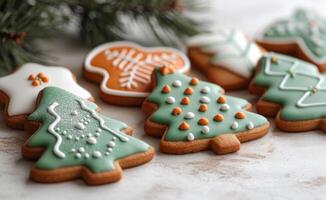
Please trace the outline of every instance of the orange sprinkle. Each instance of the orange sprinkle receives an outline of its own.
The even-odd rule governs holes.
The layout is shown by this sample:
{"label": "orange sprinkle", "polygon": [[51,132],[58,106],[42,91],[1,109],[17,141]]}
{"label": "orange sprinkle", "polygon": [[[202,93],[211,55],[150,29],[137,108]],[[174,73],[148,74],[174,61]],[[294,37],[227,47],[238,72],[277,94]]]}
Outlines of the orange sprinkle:
{"label": "orange sprinkle", "polygon": [[40,84],[39,80],[34,80],[32,83],[33,86],[35,87],[40,85]]}
{"label": "orange sprinkle", "polygon": [[188,97],[184,97],[181,101],[181,104],[184,105],[188,105],[190,103],[190,99]]}
{"label": "orange sprinkle", "polygon": [[209,122],[207,118],[201,118],[198,120],[198,124],[201,125],[208,125]]}
{"label": "orange sprinkle", "polygon": [[247,116],[244,115],[246,114],[242,112],[238,112],[235,114],[235,118],[239,119],[243,119]]}
{"label": "orange sprinkle", "polygon": [[187,87],[184,91],[185,96],[186,95],[190,95],[193,94],[193,89],[191,87]]}
{"label": "orange sprinkle", "polygon": [[226,98],[224,96],[220,96],[217,100],[218,103],[221,104],[225,103],[226,102]]}
{"label": "orange sprinkle", "polygon": [[35,78],[31,73],[28,77],[28,80],[35,80]]}
{"label": "orange sprinkle", "polygon": [[214,121],[220,122],[224,120],[224,116],[220,114],[218,114],[214,116]]}
{"label": "orange sprinkle", "polygon": [[42,77],[41,80],[45,83],[47,83],[49,81],[48,77]]}
{"label": "orange sprinkle", "polygon": [[177,116],[181,114],[182,113],[182,109],[178,107],[175,108],[174,107],[171,113],[172,115]]}
{"label": "orange sprinkle", "polygon": [[194,77],[193,77],[190,82],[190,85],[197,85],[199,81],[198,78]]}
{"label": "orange sprinkle", "polygon": [[160,71],[162,75],[165,75],[174,73],[174,69],[170,67],[166,66],[164,66],[160,68]]}
{"label": "orange sprinkle", "polygon": [[202,104],[200,105],[198,110],[201,112],[205,112],[208,108],[209,107],[205,104]]}
{"label": "orange sprinkle", "polygon": [[163,87],[161,91],[163,93],[168,93],[172,90],[171,89],[168,85],[167,85],[163,86]]}
{"label": "orange sprinkle", "polygon": [[37,76],[40,78],[45,78],[47,76],[42,72],[40,72],[40,74],[39,72]]}
{"label": "orange sprinkle", "polygon": [[191,127],[185,122],[183,122],[179,125],[178,129],[179,127],[179,130],[185,131],[183,130],[187,130]]}

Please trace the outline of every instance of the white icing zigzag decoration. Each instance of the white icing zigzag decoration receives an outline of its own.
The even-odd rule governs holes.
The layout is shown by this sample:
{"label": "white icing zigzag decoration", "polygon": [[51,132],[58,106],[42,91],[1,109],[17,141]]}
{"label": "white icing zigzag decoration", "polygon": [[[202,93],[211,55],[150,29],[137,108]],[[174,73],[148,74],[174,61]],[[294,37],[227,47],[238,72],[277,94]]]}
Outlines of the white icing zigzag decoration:
{"label": "white icing zigzag decoration", "polygon": [[53,123],[49,125],[48,130],[49,132],[55,136],[57,140],[54,146],[53,151],[55,155],[56,155],[60,158],[64,158],[65,156],[65,155],[59,148],[62,142],[62,139],[60,135],[54,130],[56,125],[60,122],[61,118],[55,111],[54,109],[59,105],[56,101],[49,106],[47,110],[51,115],[55,117],[55,121]]}
{"label": "white icing zigzag decoration", "polygon": [[217,30],[210,34],[205,34],[192,38],[189,42],[189,46],[199,47],[203,52],[214,53],[210,60],[212,64],[220,65],[231,71],[243,76],[243,77],[248,78],[251,76],[252,72],[256,65],[262,54],[259,48],[255,43],[248,41],[244,34],[235,30],[228,29],[224,30]]}
{"label": "white icing zigzag decoration", "polygon": [[[306,73],[302,71],[296,71],[297,68],[299,63],[298,61],[291,62],[293,63],[289,70],[285,72],[275,72],[270,69],[271,67],[271,58],[267,61],[264,73],[271,76],[279,76],[284,77],[282,81],[279,86],[280,91],[281,90],[290,91],[300,91],[305,92],[303,96],[300,98],[296,104],[299,107],[306,107],[321,106],[325,106],[326,102],[308,103],[304,103],[305,100],[312,94],[316,94],[317,92],[326,91],[326,88],[323,88],[322,85],[324,82],[324,77],[320,75],[320,76],[313,74]],[[286,82],[292,77],[297,76],[295,75],[299,75],[315,79],[317,80],[317,84],[311,87],[293,87],[285,86]],[[288,62],[292,61],[286,60],[284,61]],[[281,57],[277,59],[281,60]]]}
{"label": "white icing zigzag decoration", "polygon": [[[154,67],[159,67],[165,64],[172,64],[176,58],[180,58],[184,63],[182,67],[175,69],[182,74],[190,69],[190,63],[188,58],[180,51],[176,49],[165,47],[143,47],[134,43],[118,41],[119,42],[112,42],[101,45],[92,50],[87,56],[84,63],[85,71],[89,73],[95,73],[100,75],[104,78],[101,83],[101,91],[106,94],[118,96],[144,98],[150,93],[136,90],[140,84],[149,84],[151,74]],[[113,67],[117,68],[121,71],[119,79],[120,83],[119,83],[121,87],[132,90],[124,90],[112,88],[107,85],[111,75],[108,71],[100,66],[97,66],[91,61],[102,52],[105,54],[105,59],[112,60]],[[138,49],[138,50],[150,53],[150,51],[165,52],[169,52],[169,54],[162,55],[159,57],[151,55],[146,56],[140,53],[137,53],[131,49]],[[123,48],[119,51],[106,51],[112,48],[116,48],[118,47],[126,47],[123,52]],[[128,52],[127,47],[131,48]]]}
{"label": "white icing zigzag decoration", "polygon": [[152,72],[155,67],[159,67],[167,65],[171,65],[175,64],[176,60],[176,54],[168,54],[164,53],[160,55],[147,54],[145,58],[143,53],[136,53],[136,50],[132,49],[128,50],[129,49],[123,49],[119,52],[118,50],[111,51],[109,49],[105,50],[106,59],[111,60],[113,65],[121,70],[119,82],[120,82],[121,87],[131,88],[132,87],[139,87],[137,82],[145,84],[150,82],[150,77]]}

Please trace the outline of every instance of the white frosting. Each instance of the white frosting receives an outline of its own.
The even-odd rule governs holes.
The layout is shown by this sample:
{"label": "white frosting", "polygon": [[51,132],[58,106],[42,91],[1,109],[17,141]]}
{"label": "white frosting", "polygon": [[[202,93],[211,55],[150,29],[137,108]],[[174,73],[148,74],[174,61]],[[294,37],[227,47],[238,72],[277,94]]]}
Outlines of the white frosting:
{"label": "white frosting", "polygon": [[242,33],[238,31],[230,29],[224,29],[226,30],[219,29],[213,33],[200,35],[193,38],[189,41],[189,46],[194,46],[200,48],[204,52],[212,53],[213,55],[210,61],[212,63],[221,66],[246,78],[250,77],[256,65],[262,54],[258,46],[254,43],[247,40],[246,36]]}
{"label": "white frosting", "polygon": [[210,101],[209,97],[205,96],[204,96],[200,98],[200,103],[209,103]]}
{"label": "white frosting", "polygon": [[175,98],[171,96],[170,96],[166,99],[166,103],[171,104],[175,103]]}
{"label": "white frosting", "polygon": [[204,126],[201,131],[203,134],[208,134],[210,130],[208,126]]}
{"label": "white frosting", "polygon": [[178,87],[182,86],[182,82],[180,80],[176,80],[172,83],[173,87],[179,88]]}
{"label": "white frosting", "polygon": [[106,126],[104,121],[101,117],[97,115],[96,111],[91,109],[86,106],[85,102],[81,100],[77,100],[79,103],[82,109],[91,113],[92,117],[98,121],[101,128],[109,132],[113,135],[117,137],[123,142],[127,142],[129,140],[128,137],[125,136],[120,133],[117,132],[113,130]]}
{"label": "white frosting", "polygon": [[247,129],[250,130],[254,128],[254,126],[253,122],[249,122],[247,125]]}
{"label": "white frosting", "polygon": [[61,137],[54,129],[56,125],[60,122],[61,118],[55,111],[54,109],[59,105],[56,101],[49,106],[47,110],[51,115],[55,117],[55,121],[51,124],[49,125],[48,130],[48,131],[56,137],[56,142],[53,148],[53,150],[54,154],[60,158],[64,158],[65,156],[65,155],[59,148],[62,142],[62,138]]}
{"label": "white frosting", "polygon": [[74,127],[79,130],[81,130],[85,129],[85,125],[81,123],[77,123],[77,125],[76,123]]}
{"label": "white frosting", "polygon": [[111,141],[109,142],[108,142],[107,146],[112,148],[113,147],[115,146],[115,142]]}
{"label": "white frosting", "polygon": [[87,143],[93,145],[97,143],[97,142],[96,138],[92,137],[91,137],[87,139]]}
{"label": "white frosting", "polygon": [[94,158],[100,158],[102,155],[100,151],[94,151],[92,155]]}
{"label": "white frosting", "polygon": [[187,139],[190,141],[193,141],[195,138],[193,134],[192,133],[188,133],[187,135]]}
{"label": "white frosting", "polygon": [[227,104],[222,104],[220,108],[221,111],[228,111],[230,108],[231,107]]}
{"label": "white frosting", "polygon": [[190,119],[194,118],[195,114],[192,112],[187,112],[184,117],[186,119]]}
{"label": "white frosting", "polygon": [[199,91],[204,94],[208,94],[210,92],[210,88],[207,86],[204,87]]}
{"label": "white frosting", "polygon": [[[72,74],[68,69],[61,67],[45,67],[45,66],[33,63],[27,63],[22,66],[16,71],[13,74],[0,78],[0,90],[7,94],[10,99],[8,107],[8,114],[11,116],[24,114],[28,114],[32,112],[35,106],[36,99],[40,91],[46,87],[50,86],[54,86],[63,89],[76,95],[84,99],[87,99],[91,97],[90,93],[78,85],[74,80]],[[29,75],[33,75],[35,76],[42,71],[47,76],[49,81],[38,86],[33,86],[32,81],[28,80]]]}
{"label": "white frosting", "polygon": [[[128,42],[110,42],[112,43],[107,43],[99,46],[92,50],[87,56],[84,63],[84,67],[86,71],[99,74],[103,76],[103,79],[101,83],[101,91],[107,94],[119,96],[134,97],[145,97],[149,95],[149,93],[144,92],[128,91],[112,89],[107,87],[107,83],[111,75],[105,69],[97,67],[91,64],[94,57],[103,52],[111,48],[126,46],[144,51],[169,51],[173,53],[171,54],[177,55],[181,57],[184,63],[183,67],[178,69],[177,72],[184,73],[190,69],[190,63],[187,57],[181,52],[175,49],[166,47],[155,47],[149,48],[140,46],[134,43]],[[121,52],[119,57],[116,57],[117,61],[115,62],[118,68],[120,67],[122,68],[124,67],[128,69],[136,64],[134,61],[130,62],[130,65],[126,64],[121,57]],[[115,56],[111,53],[107,55],[109,59],[110,57]],[[149,71],[145,70],[144,72],[148,73]],[[135,58],[136,60],[141,58]],[[127,74],[132,72],[126,72]],[[125,83],[125,80],[121,81]],[[133,52],[129,52],[129,54],[131,53]],[[141,79],[143,80],[143,76]],[[138,66],[140,65],[135,65]],[[160,67],[162,66],[157,66]]]}
{"label": "white frosting", "polygon": [[237,123],[236,121],[232,123],[231,128],[233,129],[237,129],[239,126],[238,121]]}

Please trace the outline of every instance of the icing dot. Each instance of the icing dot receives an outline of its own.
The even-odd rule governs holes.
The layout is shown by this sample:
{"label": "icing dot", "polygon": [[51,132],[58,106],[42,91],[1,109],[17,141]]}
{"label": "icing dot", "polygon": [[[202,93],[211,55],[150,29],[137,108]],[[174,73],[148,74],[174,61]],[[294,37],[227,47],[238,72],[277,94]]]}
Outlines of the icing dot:
{"label": "icing dot", "polygon": [[210,101],[210,99],[206,96],[204,96],[200,98],[200,103],[209,103]]}
{"label": "icing dot", "polygon": [[222,104],[220,108],[221,111],[228,111],[230,108],[228,104]]}
{"label": "icing dot", "polygon": [[250,121],[247,125],[247,129],[250,130],[254,128],[254,124],[251,122]]}
{"label": "icing dot", "polygon": [[193,77],[190,82],[190,85],[197,85],[199,81],[197,78]]}
{"label": "icing dot", "polygon": [[181,101],[181,104],[184,105],[188,105],[190,103],[190,99],[188,97],[184,97]]}
{"label": "icing dot", "polygon": [[85,148],[84,147],[80,147],[78,150],[78,152],[82,153],[85,152]]}
{"label": "icing dot", "polygon": [[84,124],[80,123],[77,123],[74,127],[77,129],[81,130],[85,129],[85,128]]}
{"label": "icing dot", "polygon": [[231,126],[231,129],[237,129],[239,126],[238,122],[233,122]]}
{"label": "icing dot", "polygon": [[91,116],[89,114],[85,116],[88,118]]}
{"label": "icing dot", "polygon": [[190,95],[193,94],[193,89],[189,87],[187,87],[184,91],[185,96],[186,95]]}
{"label": "icing dot", "polygon": [[176,80],[172,83],[173,87],[179,88],[178,87],[182,86],[182,82],[178,80]]}
{"label": "icing dot", "polygon": [[60,131],[60,128],[58,127],[54,129],[58,132]]}
{"label": "icing dot", "polygon": [[214,121],[220,122],[224,120],[224,116],[220,114],[216,114],[214,117]]}
{"label": "icing dot", "polygon": [[80,153],[76,153],[75,156],[77,158],[81,158],[82,155]]}
{"label": "icing dot", "polygon": [[175,98],[171,96],[166,99],[166,103],[171,104],[175,103]]}
{"label": "icing dot", "polygon": [[116,141],[116,139],[118,138],[114,137],[113,136],[112,141]]}
{"label": "icing dot", "polygon": [[107,147],[107,151],[111,153],[113,150],[110,146],[108,149]]}
{"label": "icing dot", "polygon": [[187,112],[184,117],[186,119],[190,119],[194,118],[195,114],[194,116],[194,113],[190,112]]}
{"label": "icing dot", "polygon": [[208,86],[206,86],[204,87],[199,91],[203,94],[208,94],[210,92],[210,88]]}
{"label": "icing dot", "polygon": [[163,86],[163,87],[161,91],[163,93],[168,93],[172,90],[171,89],[168,85],[167,85]]}
{"label": "icing dot", "polygon": [[96,137],[99,137],[100,135],[101,134],[97,132],[93,135]]}
{"label": "icing dot", "polygon": [[107,146],[112,148],[113,147],[116,145],[115,142],[111,141],[109,142],[108,142]]}
{"label": "icing dot", "polygon": [[69,140],[70,140],[74,137],[72,135],[68,135],[67,138]]}
{"label": "icing dot", "polygon": [[221,96],[217,99],[217,103],[222,104],[224,104],[226,102],[226,98],[223,96]]}
{"label": "icing dot", "polygon": [[71,152],[75,153],[73,152],[76,152],[76,149],[74,148],[72,148],[71,151]]}
{"label": "icing dot", "polygon": [[87,153],[85,153],[84,156],[85,158],[89,158],[91,156]]}
{"label": "icing dot", "polygon": [[75,116],[79,113],[75,110],[71,112],[72,117],[73,116]]}
{"label": "icing dot", "polygon": [[179,130],[185,131],[183,130],[187,130],[191,127],[185,122],[183,122],[179,125],[178,129],[179,127]]}
{"label": "icing dot", "polygon": [[200,118],[198,121],[198,124],[201,125],[207,125],[209,123],[208,119],[203,117],[204,118]]}
{"label": "icing dot", "polygon": [[94,151],[92,155],[94,158],[100,158],[102,156],[101,152],[97,151]]}
{"label": "icing dot", "polygon": [[92,137],[91,137],[87,139],[87,143],[93,145],[97,143],[97,142],[96,138]]}
{"label": "icing dot", "polygon": [[67,134],[67,131],[63,131],[62,134],[65,135]]}
{"label": "icing dot", "polygon": [[246,114],[242,112],[238,112],[235,114],[235,118],[239,119],[243,119],[247,116],[244,115]]}
{"label": "icing dot", "polygon": [[107,157],[110,153],[109,152],[105,152],[105,154]]}
{"label": "icing dot", "polygon": [[75,138],[76,141],[79,141],[80,138],[77,136]]}
{"label": "icing dot", "polygon": [[103,129],[99,128],[95,131],[97,132],[101,132],[102,130]]}
{"label": "icing dot", "polygon": [[204,126],[201,131],[204,135],[205,134],[209,133],[210,130],[208,126]]}
{"label": "icing dot", "polygon": [[182,113],[182,109],[178,107],[175,108],[174,107],[171,113],[172,115],[177,116],[181,114]]}
{"label": "icing dot", "polygon": [[209,107],[205,104],[202,104],[200,105],[198,110],[201,112],[205,112],[208,108]]}
{"label": "icing dot", "polygon": [[83,134],[82,133],[81,138],[85,138],[85,135]]}
{"label": "icing dot", "polygon": [[187,136],[188,141],[193,141],[195,138],[193,134],[192,133],[188,133]]}

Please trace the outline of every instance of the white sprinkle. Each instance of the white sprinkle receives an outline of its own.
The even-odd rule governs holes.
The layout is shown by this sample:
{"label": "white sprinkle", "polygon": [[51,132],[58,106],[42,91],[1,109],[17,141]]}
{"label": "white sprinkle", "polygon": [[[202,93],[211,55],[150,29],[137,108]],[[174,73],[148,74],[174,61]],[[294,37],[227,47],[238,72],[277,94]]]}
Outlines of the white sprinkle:
{"label": "white sprinkle", "polygon": [[77,149],[73,148],[72,147],[71,152],[76,152],[76,150]]}
{"label": "white sprinkle", "polygon": [[166,99],[166,103],[171,104],[175,103],[175,98],[171,96]]}
{"label": "white sprinkle", "polygon": [[113,136],[112,141],[116,141],[116,139],[118,138],[114,137]]}
{"label": "white sprinkle", "polygon": [[67,131],[63,131],[62,134],[65,135],[67,134]]}
{"label": "white sprinkle", "polygon": [[85,116],[88,118],[91,116],[89,115]]}
{"label": "white sprinkle", "polygon": [[80,153],[76,153],[75,156],[77,158],[81,158],[81,154]]}
{"label": "white sprinkle", "polygon": [[111,153],[113,150],[110,146],[108,149],[107,147],[107,151]]}
{"label": "white sprinkle", "polygon": [[184,117],[186,119],[190,119],[194,118],[195,114],[194,116],[194,113],[190,112],[187,112]]}
{"label": "white sprinkle", "polygon": [[75,116],[79,113],[76,111],[77,110],[71,112],[72,117],[73,116]]}
{"label": "white sprinkle", "polygon": [[86,125],[89,123],[86,121],[84,121],[83,124]]}
{"label": "white sprinkle", "polygon": [[210,99],[206,96],[204,96],[200,98],[200,103],[209,103],[210,101]]}
{"label": "white sprinkle", "polygon": [[247,129],[251,130],[252,129],[254,128],[254,124],[251,122],[250,121],[247,125]]}
{"label": "white sprinkle", "polygon": [[89,133],[88,132],[87,137],[92,137],[92,135],[93,134]]}
{"label": "white sprinkle", "polygon": [[77,136],[75,138],[76,141],[79,141],[80,138]]}
{"label": "white sprinkle", "polygon": [[97,143],[97,141],[95,137],[91,137],[87,139],[87,143],[93,145]]}
{"label": "white sprinkle", "polygon": [[72,135],[68,135],[67,138],[69,140],[73,138],[73,136]]}
{"label": "white sprinkle", "polygon": [[201,131],[201,133],[205,134],[209,133],[210,130],[208,126],[204,126]]}
{"label": "white sprinkle", "polygon": [[115,146],[115,142],[111,141],[109,142],[108,142],[107,146],[110,147],[114,147]]}
{"label": "white sprinkle", "polygon": [[83,134],[82,133],[81,138],[85,138],[85,135]]}
{"label": "white sprinkle", "polygon": [[182,86],[182,82],[178,80],[176,80],[172,83],[173,87],[177,87],[177,88],[181,86]]}
{"label": "white sprinkle", "polygon": [[187,139],[190,141],[193,141],[194,139],[194,135],[192,133],[188,133],[187,135]]}
{"label": "white sprinkle", "polygon": [[85,129],[85,128],[84,124],[80,123],[77,123],[74,127],[77,129],[81,130]]}
{"label": "white sprinkle", "polygon": [[78,150],[78,152],[82,153],[85,152],[85,148],[84,147],[80,147]]}
{"label": "white sprinkle", "polygon": [[100,158],[102,156],[101,152],[97,151],[94,151],[92,155],[94,158]]}
{"label": "white sprinkle", "polygon": [[105,152],[105,154],[107,157],[110,153],[109,152]]}
{"label": "white sprinkle", "polygon": [[87,153],[85,153],[84,156],[85,158],[89,158],[91,156]]}
{"label": "white sprinkle", "polygon": [[97,132],[93,135],[96,137],[99,137],[100,135],[101,134]]}
{"label": "white sprinkle", "polygon": [[231,107],[227,104],[222,104],[220,108],[221,111],[228,111],[230,108]]}
{"label": "white sprinkle", "polygon": [[237,129],[239,126],[238,122],[233,122],[231,126],[232,129]]}
{"label": "white sprinkle", "polygon": [[58,127],[55,129],[58,133],[60,130],[60,128]]}
{"label": "white sprinkle", "polygon": [[204,87],[199,91],[203,94],[208,94],[210,92],[210,88],[208,86],[206,86]]}
{"label": "white sprinkle", "polygon": [[97,132],[101,132],[102,130],[103,129],[99,128],[95,131]]}

